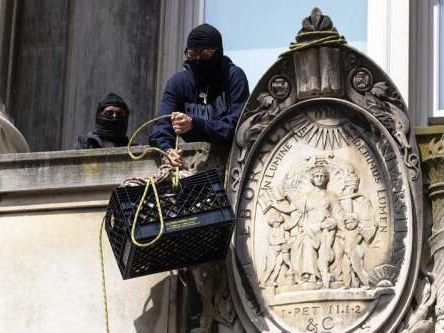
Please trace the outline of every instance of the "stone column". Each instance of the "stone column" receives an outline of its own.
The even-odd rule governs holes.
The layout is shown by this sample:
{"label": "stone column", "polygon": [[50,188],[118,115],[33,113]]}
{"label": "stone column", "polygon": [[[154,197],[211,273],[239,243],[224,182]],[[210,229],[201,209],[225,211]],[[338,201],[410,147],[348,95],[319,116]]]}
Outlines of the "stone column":
{"label": "stone column", "polygon": [[433,260],[433,267],[434,285],[436,292],[436,303],[435,307],[436,321],[435,332],[444,332],[444,126],[432,126],[434,127],[423,128],[416,132],[421,135],[417,138],[420,142],[424,171],[428,181],[428,195],[431,201],[432,208],[433,222],[431,233],[429,240],[430,249]]}
{"label": "stone column", "polygon": [[6,9],[7,9],[5,0],[0,0],[0,103],[5,100],[5,86],[7,75],[7,67],[6,65],[7,63],[5,58],[9,58],[6,55],[7,51],[6,46],[7,42],[6,23],[7,23],[6,16]]}
{"label": "stone column", "polygon": [[29,147],[24,137],[12,123],[7,110],[9,99],[10,81],[13,53],[12,55],[13,46],[11,42],[14,38],[13,36],[17,6],[17,1],[0,0],[0,154],[9,153],[21,153],[29,151]]}
{"label": "stone column", "polygon": [[13,65],[15,47],[14,46],[16,20],[17,16],[18,0],[0,0],[0,103],[5,103],[8,110],[10,105],[11,78]]}

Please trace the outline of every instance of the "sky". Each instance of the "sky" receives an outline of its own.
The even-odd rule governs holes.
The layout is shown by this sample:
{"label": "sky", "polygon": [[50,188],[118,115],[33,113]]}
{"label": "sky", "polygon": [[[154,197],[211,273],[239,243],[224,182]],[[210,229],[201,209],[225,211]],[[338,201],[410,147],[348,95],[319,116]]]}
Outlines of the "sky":
{"label": "sky", "polygon": [[310,14],[312,8],[317,7],[325,14],[330,16],[339,33],[345,36],[349,44],[365,52],[367,35],[367,0],[324,0],[320,1],[306,0],[206,0],[204,21],[213,25],[220,30],[223,36],[224,48],[225,53],[232,59],[234,63],[243,68],[246,73],[252,90],[262,75],[277,59],[278,55],[287,49],[289,43],[293,41],[301,26],[302,20]]}

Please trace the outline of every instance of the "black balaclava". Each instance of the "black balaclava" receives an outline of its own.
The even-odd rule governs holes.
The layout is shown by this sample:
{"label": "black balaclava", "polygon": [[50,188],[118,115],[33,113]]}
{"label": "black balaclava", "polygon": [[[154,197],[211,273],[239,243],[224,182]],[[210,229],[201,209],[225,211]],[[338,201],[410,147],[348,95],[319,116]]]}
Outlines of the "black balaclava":
{"label": "black balaclava", "polygon": [[210,60],[197,59],[185,61],[189,66],[199,86],[203,88],[208,86],[215,87],[219,86],[223,78],[222,68],[223,50],[222,37],[219,31],[214,27],[208,24],[201,24],[193,29],[188,36],[186,49],[217,49]]}
{"label": "black balaclava", "polygon": [[[129,110],[127,105],[121,97],[113,93],[109,93],[103,100],[99,102],[96,114],[96,126],[93,133],[107,140],[112,141],[121,141],[126,139],[126,134],[128,123],[128,118]],[[107,117],[100,113],[108,106],[115,106],[120,108],[125,111],[125,116],[121,118]]]}

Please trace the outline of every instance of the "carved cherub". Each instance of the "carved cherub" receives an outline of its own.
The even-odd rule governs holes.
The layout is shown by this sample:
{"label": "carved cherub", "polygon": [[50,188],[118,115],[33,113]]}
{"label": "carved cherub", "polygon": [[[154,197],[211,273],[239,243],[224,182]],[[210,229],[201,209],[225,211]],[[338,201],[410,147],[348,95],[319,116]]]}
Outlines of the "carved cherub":
{"label": "carved cherub", "polygon": [[267,286],[276,286],[276,281],[282,266],[286,266],[287,270],[291,268],[290,257],[290,247],[286,246],[289,240],[289,232],[284,229],[283,226],[285,220],[282,214],[277,214],[274,218],[269,220],[268,223],[271,228],[268,238],[269,245],[266,256],[266,268],[260,285],[263,289]]}
{"label": "carved cherub", "polygon": [[[344,250],[343,265],[342,269],[344,286],[347,288],[354,287],[359,287],[360,285],[367,286],[369,285],[368,274],[364,268],[364,250],[361,244],[364,238],[362,234],[362,228],[359,224],[359,220],[355,214],[351,213],[344,217],[344,227],[343,234]],[[356,282],[356,275],[360,279]]]}
{"label": "carved cherub", "polygon": [[358,287],[361,285],[368,285],[368,276],[364,269],[364,251],[363,242],[370,244],[375,238],[378,228],[374,220],[372,203],[366,196],[359,192],[360,179],[352,166],[345,177],[342,193],[339,199],[344,212],[344,216],[342,226],[338,229],[338,233],[335,245],[335,260],[333,270],[336,278],[341,279],[342,276],[345,287]]}

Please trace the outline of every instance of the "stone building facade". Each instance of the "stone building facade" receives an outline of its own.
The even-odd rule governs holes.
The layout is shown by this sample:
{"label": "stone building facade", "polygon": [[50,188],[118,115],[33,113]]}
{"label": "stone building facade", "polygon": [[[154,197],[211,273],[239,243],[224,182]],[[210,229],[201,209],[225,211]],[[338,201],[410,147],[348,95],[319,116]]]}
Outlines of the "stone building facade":
{"label": "stone building facade", "polygon": [[[70,148],[73,136],[89,127],[97,100],[106,93],[112,80],[132,102],[132,129],[152,114],[161,83],[178,65],[161,52],[175,30],[179,37],[200,19],[195,9],[174,1],[89,2],[53,1],[0,1],[0,101],[7,106],[0,116],[0,221],[2,226],[0,254],[4,267],[1,271],[0,331],[15,332],[95,332],[105,330],[125,332],[444,332],[442,247],[442,161],[444,154],[441,126],[413,129],[418,109],[409,112],[399,90],[374,61],[349,46],[330,18],[316,9],[304,21],[297,37],[257,83],[244,109],[233,145],[227,173],[227,190],[238,220],[227,262],[206,266],[187,277],[175,271],[122,282],[109,245],[104,243],[108,316],[104,315],[99,240],[101,221],[112,188],[128,177],[155,174],[157,160],[129,161],[124,148],[83,151],[47,151]],[[163,14],[190,10],[174,30]],[[211,148],[189,144],[182,146],[191,158],[196,150],[205,151]],[[189,318],[190,306],[201,308],[196,318]]]}

